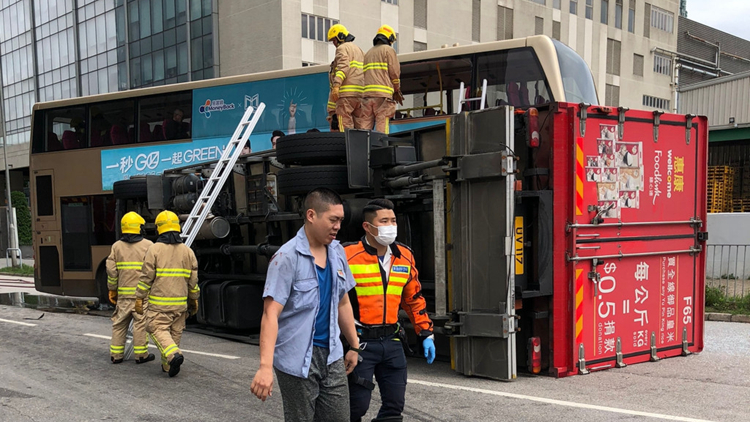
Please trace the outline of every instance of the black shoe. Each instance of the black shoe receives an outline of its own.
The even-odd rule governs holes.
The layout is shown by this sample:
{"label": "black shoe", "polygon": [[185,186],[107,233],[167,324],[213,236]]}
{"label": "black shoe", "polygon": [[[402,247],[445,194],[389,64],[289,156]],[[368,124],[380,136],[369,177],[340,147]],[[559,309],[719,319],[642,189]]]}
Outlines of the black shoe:
{"label": "black shoe", "polygon": [[184,357],[179,353],[175,353],[173,359],[169,362],[170,368],[168,373],[170,378],[175,376],[179,373],[181,364],[184,362]]}
{"label": "black shoe", "polygon": [[123,358],[118,359],[114,359],[116,358],[111,357],[111,362],[114,364],[119,364],[123,362]]}
{"label": "black shoe", "polygon": [[141,357],[135,360],[136,365],[137,364],[140,364],[148,362],[155,360],[155,358],[154,354],[148,354],[148,356],[144,358],[145,357]]}

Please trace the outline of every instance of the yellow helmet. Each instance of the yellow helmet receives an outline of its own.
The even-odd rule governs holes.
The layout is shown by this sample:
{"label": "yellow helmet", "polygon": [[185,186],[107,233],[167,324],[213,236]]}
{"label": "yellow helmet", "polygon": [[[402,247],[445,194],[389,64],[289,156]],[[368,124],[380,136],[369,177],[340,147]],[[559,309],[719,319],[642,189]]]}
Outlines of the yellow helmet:
{"label": "yellow helmet", "polygon": [[141,234],[141,225],[145,224],[145,220],[138,214],[132,211],[125,214],[121,220],[121,232],[124,234]]}
{"label": "yellow helmet", "polygon": [[392,27],[388,25],[383,25],[378,29],[377,34],[379,35],[383,35],[391,44],[395,42],[396,40],[396,34]]}
{"label": "yellow helmet", "polygon": [[157,215],[155,222],[159,236],[164,233],[172,231],[177,232],[181,231],[179,219],[175,213],[171,211],[163,211]]}
{"label": "yellow helmet", "polygon": [[345,26],[341,24],[336,24],[331,26],[328,32],[328,41],[332,41],[333,39],[337,39],[340,41],[344,41],[349,35],[349,33]]}

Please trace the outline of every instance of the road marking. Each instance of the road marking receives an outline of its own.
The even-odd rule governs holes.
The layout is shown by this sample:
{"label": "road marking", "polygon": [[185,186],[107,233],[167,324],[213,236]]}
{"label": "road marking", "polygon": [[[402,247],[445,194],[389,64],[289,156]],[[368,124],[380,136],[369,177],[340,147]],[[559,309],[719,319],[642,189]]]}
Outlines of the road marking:
{"label": "road marking", "polygon": [[22,322],[4,319],[0,319],[0,322],[4,322],[8,323],[21,325],[26,326],[31,326],[29,327],[37,326],[37,324]]}
{"label": "road marking", "polygon": [[[204,352],[196,351],[185,349],[180,348],[181,351],[193,354],[220,358],[234,360],[241,358],[238,356],[219,354]],[[85,333],[84,336],[103,339],[107,340],[111,340],[110,336],[101,335],[89,333]],[[148,347],[152,348],[157,349],[157,345],[149,344]]]}
{"label": "road marking", "polygon": [[538,397],[483,389],[418,380],[409,379],[407,383],[432,387],[436,387],[498,396],[517,399],[526,400],[549,404],[615,413],[644,417],[686,422],[711,422],[706,420],[662,414],[595,405]]}

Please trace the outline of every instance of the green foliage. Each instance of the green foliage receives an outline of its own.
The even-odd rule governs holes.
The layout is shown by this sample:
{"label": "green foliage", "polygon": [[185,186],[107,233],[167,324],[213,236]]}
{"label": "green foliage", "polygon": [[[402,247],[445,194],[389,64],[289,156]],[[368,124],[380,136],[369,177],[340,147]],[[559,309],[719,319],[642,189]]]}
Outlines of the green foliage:
{"label": "green foliage", "polygon": [[724,290],[722,287],[718,287],[706,286],[705,303],[707,307],[717,308],[724,304],[726,301]]}
{"label": "green foliage", "polygon": [[11,198],[13,207],[16,208],[16,216],[18,227],[18,236],[20,245],[32,245],[32,239],[31,216],[30,210],[27,204],[27,198],[23,192],[15,191],[11,193]]}
{"label": "green foliage", "polygon": [[20,268],[8,267],[0,268],[0,274],[9,274],[23,276],[33,276],[34,272],[34,268],[28,265],[22,264]]}
{"label": "green foliage", "polygon": [[744,296],[731,297],[727,297],[724,286],[717,287],[711,286],[706,286],[705,303],[707,313],[708,312],[716,312],[736,314],[750,315],[750,293]]}

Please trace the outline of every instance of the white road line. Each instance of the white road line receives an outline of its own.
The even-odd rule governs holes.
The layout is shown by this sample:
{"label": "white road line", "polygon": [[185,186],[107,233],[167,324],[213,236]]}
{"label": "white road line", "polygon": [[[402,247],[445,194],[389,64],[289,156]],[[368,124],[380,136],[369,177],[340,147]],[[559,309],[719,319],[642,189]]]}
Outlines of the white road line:
{"label": "white road line", "polygon": [[37,324],[29,323],[4,319],[0,319],[0,322],[4,322],[8,323],[21,325],[26,326],[31,326],[29,327],[37,326]]}
{"label": "white road line", "polygon": [[[219,354],[203,352],[190,350],[181,348],[180,350],[187,353],[200,355],[220,358],[234,360],[241,358],[238,356]],[[111,340],[110,336],[101,335],[89,333],[85,333],[84,336],[103,339],[107,340]],[[150,348],[156,348],[158,347],[152,344],[148,344]]]}
{"label": "white road line", "polygon": [[482,389],[449,384],[437,383],[419,380],[409,379],[407,383],[432,387],[436,387],[498,396],[517,399],[533,401],[543,403],[569,407],[593,410],[659,419],[688,422],[711,422],[706,420],[662,414],[639,411],[603,406],[580,403],[566,401],[539,397]]}

